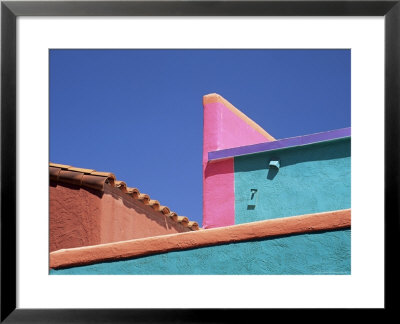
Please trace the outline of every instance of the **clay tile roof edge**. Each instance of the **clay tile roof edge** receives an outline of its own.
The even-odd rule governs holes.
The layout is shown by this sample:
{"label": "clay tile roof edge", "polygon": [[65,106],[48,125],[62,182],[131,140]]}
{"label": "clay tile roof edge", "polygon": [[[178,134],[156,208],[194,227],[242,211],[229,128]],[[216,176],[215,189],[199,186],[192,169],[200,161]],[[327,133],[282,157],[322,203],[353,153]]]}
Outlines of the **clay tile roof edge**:
{"label": "clay tile roof edge", "polygon": [[101,172],[91,169],[75,167],[68,165],[49,162],[50,181],[63,183],[67,183],[71,185],[80,186],[100,191],[104,191],[104,186],[106,183],[120,190],[121,194],[125,194],[130,197],[139,201],[146,205],[148,205],[160,213],[160,216],[165,215],[175,222],[194,231],[200,230],[199,229],[197,222],[190,222],[188,218],[183,216],[179,216],[174,212],[173,212],[166,206],[162,206],[159,201],[150,198],[149,194],[142,193],[136,188],[128,187],[125,181],[117,180],[114,174],[110,172]]}

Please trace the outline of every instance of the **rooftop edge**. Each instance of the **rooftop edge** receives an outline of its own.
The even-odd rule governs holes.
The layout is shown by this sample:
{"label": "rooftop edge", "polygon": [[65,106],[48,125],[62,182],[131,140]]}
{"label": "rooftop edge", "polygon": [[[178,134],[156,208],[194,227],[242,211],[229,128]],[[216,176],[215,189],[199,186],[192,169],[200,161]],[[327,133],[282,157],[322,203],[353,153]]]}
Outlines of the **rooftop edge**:
{"label": "rooftop edge", "polygon": [[349,137],[351,136],[351,127],[306,135],[282,139],[269,142],[266,142],[244,146],[236,147],[222,150],[214,151],[208,153],[208,160],[213,161],[232,157],[245,155],[293,147],[307,145],[316,143],[321,142],[334,140]]}

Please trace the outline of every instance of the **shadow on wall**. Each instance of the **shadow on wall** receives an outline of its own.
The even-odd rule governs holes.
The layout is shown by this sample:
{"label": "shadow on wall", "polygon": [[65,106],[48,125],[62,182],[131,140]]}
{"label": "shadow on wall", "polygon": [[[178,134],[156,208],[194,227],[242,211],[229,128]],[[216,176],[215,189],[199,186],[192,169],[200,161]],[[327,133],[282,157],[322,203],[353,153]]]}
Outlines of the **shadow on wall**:
{"label": "shadow on wall", "polygon": [[274,167],[269,167],[268,173],[267,175],[267,179],[272,180],[273,180],[278,173],[279,169]]}
{"label": "shadow on wall", "polygon": [[224,160],[220,161],[216,161],[209,163],[206,165],[204,174],[205,178],[211,177],[217,175],[225,174],[229,174],[234,172],[233,167],[233,158],[231,158]]}
{"label": "shadow on wall", "polygon": [[[277,168],[268,166],[269,160],[278,159],[280,162],[280,168],[305,162],[331,160],[343,158],[347,158],[351,156],[351,142],[350,138],[346,138],[329,142],[313,144],[299,147],[289,148],[271,152],[267,152],[244,156],[235,157],[235,172],[245,172],[259,170],[264,170],[268,167],[268,172],[267,179],[273,180],[279,172]],[[236,161],[245,163],[236,163]]]}
{"label": "shadow on wall", "polygon": [[145,205],[140,202],[136,201],[132,201],[129,197],[125,197],[124,195],[120,193],[120,189],[112,188],[108,188],[104,191],[106,195],[110,195],[115,201],[121,201],[125,207],[133,211],[132,217],[136,217],[135,214],[139,214],[144,217],[151,221],[157,223],[161,227],[167,230],[173,228],[178,232],[181,231],[181,225],[168,219],[167,216],[159,217],[163,214],[158,215],[159,212],[154,211],[151,206]]}
{"label": "shadow on wall", "polygon": [[85,187],[83,187],[76,185],[65,183],[60,183],[52,181],[50,181],[50,187],[52,187],[57,188],[55,187],[60,186],[73,190],[78,190],[76,191],[83,190],[84,190],[100,198],[102,198],[103,194],[101,191]]}
{"label": "shadow on wall", "polygon": [[136,217],[135,215],[139,214],[143,217],[157,224],[167,230],[174,228],[177,232],[181,231],[182,225],[179,224],[170,220],[166,217],[162,217],[155,212],[151,206],[148,206],[141,203],[132,201],[129,197],[125,197],[123,193],[119,189],[108,187],[106,185],[104,192],[89,188],[85,188],[80,186],[64,183],[58,183],[50,181],[50,186],[55,188],[58,186],[64,187],[73,190],[77,192],[82,191],[88,192],[93,195],[101,199],[108,196],[112,197],[115,202],[121,202],[128,209],[132,211],[131,218]]}

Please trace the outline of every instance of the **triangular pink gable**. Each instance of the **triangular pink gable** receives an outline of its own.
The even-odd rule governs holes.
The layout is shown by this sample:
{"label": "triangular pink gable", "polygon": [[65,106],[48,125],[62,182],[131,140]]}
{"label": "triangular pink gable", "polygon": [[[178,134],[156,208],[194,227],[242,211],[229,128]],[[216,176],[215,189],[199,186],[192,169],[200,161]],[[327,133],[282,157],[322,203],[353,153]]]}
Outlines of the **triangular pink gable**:
{"label": "triangular pink gable", "polygon": [[208,152],[224,149],[260,143],[269,141],[273,138],[245,115],[239,111],[223,98],[217,95],[213,95],[212,102],[204,101],[203,150],[203,228],[209,228],[234,225],[234,206],[235,202],[234,195],[234,162],[233,158],[227,159],[220,161],[208,162]]}

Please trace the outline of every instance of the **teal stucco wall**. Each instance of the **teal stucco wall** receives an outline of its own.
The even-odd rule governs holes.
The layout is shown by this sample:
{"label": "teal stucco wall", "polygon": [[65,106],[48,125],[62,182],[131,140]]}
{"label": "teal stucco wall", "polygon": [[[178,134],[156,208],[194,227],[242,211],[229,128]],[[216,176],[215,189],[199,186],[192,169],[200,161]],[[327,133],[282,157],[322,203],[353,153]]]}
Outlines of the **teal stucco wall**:
{"label": "teal stucco wall", "polygon": [[[234,187],[235,193],[235,224],[245,223],[262,220],[335,210],[351,208],[351,141],[349,137],[342,139],[324,142],[243,156],[235,157],[234,161],[235,183]],[[280,160],[280,169],[269,167],[270,160]]]}
{"label": "teal stucco wall", "polygon": [[166,253],[112,262],[108,262],[50,271],[52,275],[68,275],[72,274],[83,275],[100,275],[104,274],[113,275],[159,275],[163,274],[176,275],[194,274],[205,275],[223,275],[260,274],[269,275],[320,274],[351,274],[351,268],[350,256],[351,252],[351,229],[321,232],[234,243]]}

